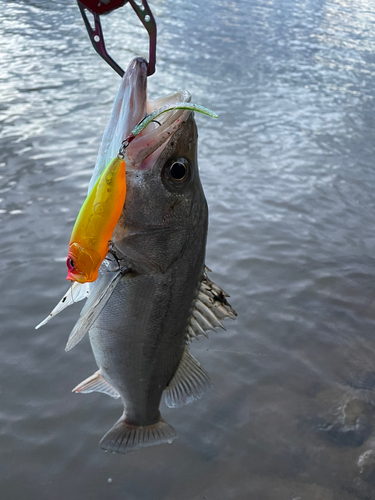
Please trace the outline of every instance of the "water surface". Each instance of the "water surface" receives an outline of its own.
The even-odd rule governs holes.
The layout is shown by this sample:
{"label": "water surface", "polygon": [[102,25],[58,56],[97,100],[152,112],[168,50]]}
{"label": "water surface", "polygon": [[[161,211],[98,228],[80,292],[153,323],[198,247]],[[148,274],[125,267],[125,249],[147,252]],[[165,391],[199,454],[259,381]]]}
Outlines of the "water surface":
{"label": "water surface", "polygon": [[[74,1],[1,1],[0,78],[0,213],[1,235],[0,491],[2,499],[55,500],[203,500],[375,500],[375,272],[374,268],[375,172],[375,12],[371,0],[193,0],[189,2],[157,0],[150,2],[159,27],[157,73],[148,80],[151,98],[186,87],[195,101],[218,112],[220,121],[198,116],[200,173],[211,212],[206,264],[213,270],[212,279],[229,292],[239,320],[226,323],[227,328],[193,344],[192,351],[212,377],[215,390],[196,403],[176,410],[162,407],[163,416],[180,434],[174,444],[155,447],[118,457],[103,453],[97,443],[122,413],[118,402],[101,394],[77,395],[69,391],[97,369],[87,339],[65,354],[64,345],[82,306],[73,306],[37,332],[33,327],[46,316],[66,291],[64,260],[72,225],[84,198],[101,138],[121,79],[93,51]],[[134,56],[147,55],[147,38],[129,5],[102,20],[109,50],[124,68]]]}

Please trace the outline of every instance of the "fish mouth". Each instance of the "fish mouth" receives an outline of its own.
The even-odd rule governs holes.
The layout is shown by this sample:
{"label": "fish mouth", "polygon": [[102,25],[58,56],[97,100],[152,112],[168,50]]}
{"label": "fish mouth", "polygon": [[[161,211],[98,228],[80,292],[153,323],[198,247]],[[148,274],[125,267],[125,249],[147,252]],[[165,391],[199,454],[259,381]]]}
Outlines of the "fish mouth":
{"label": "fish mouth", "polygon": [[[117,156],[123,142],[131,133],[136,126],[147,114],[164,105],[179,102],[190,102],[191,96],[188,91],[182,90],[155,100],[147,100],[147,61],[143,58],[139,57],[132,60],[123,78],[113,107],[111,116],[104,134],[96,163],[88,189],[89,193],[110,161]],[[159,117],[158,122],[150,123],[130,144],[126,149],[125,158],[127,170],[136,169],[145,170],[151,168],[171,137],[186,121],[192,111],[179,109],[165,113]]]}
{"label": "fish mouth", "polygon": [[[126,151],[126,163],[128,169],[134,169],[145,170],[151,168],[174,133],[185,123],[192,112],[188,110],[177,109],[166,113],[158,117],[158,120],[149,124],[143,131],[132,140]],[[191,96],[188,91],[181,90],[177,92],[154,100],[147,100],[147,115],[153,111],[166,105],[171,104],[185,102],[190,102]]]}
{"label": "fish mouth", "polygon": [[[127,148],[125,157],[127,169],[134,169],[145,170],[152,167],[171,137],[186,121],[191,113],[189,110],[176,109],[165,113],[159,116],[157,121],[151,123],[138,135],[132,141]],[[128,101],[124,97],[122,105],[129,108],[132,107],[135,111],[128,115],[129,118],[124,128],[126,132],[124,139],[128,136],[138,123],[148,114],[161,107],[178,102],[191,102],[191,96],[189,92],[185,90],[181,90],[155,100],[149,100],[147,97],[147,64],[145,60],[141,58],[136,58],[130,64],[124,78],[124,82]]]}

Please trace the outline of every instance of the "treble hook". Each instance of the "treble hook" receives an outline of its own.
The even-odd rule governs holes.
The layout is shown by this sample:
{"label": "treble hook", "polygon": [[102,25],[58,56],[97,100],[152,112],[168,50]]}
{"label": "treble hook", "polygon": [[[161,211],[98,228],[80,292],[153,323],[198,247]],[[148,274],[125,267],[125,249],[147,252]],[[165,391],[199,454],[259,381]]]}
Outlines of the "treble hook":
{"label": "treble hook", "polygon": [[[111,57],[106,50],[100,18],[101,15],[123,6],[128,1],[136,13],[149,35],[149,58],[147,76],[153,75],[155,71],[156,55],[156,46],[157,30],[155,20],[146,0],[138,0],[138,4],[135,0],[77,0],[78,5],[85,25],[92,44],[96,52],[122,77],[125,72]],[[92,28],[86,13],[87,9],[93,14],[94,20],[94,28]]]}

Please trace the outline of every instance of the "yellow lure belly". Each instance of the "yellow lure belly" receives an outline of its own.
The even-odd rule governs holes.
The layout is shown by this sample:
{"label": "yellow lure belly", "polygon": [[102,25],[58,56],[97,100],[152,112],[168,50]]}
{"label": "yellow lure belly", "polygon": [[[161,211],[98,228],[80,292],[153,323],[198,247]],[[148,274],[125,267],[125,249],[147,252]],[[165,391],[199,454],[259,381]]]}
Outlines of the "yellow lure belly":
{"label": "yellow lure belly", "polygon": [[70,240],[67,261],[68,273],[67,280],[76,281],[81,283],[92,282],[97,279],[99,268],[109,249],[109,244],[114,229],[122,212],[126,195],[125,161],[117,156],[108,165],[101,175],[84,202],[77,217]]}

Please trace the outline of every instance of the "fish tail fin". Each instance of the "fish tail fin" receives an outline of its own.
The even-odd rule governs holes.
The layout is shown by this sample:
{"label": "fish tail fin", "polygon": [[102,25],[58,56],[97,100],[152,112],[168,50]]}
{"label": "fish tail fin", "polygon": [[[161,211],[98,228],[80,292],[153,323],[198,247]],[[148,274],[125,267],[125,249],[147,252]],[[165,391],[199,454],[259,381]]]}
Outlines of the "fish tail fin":
{"label": "fish tail fin", "polygon": [[109,431],[104,436],[100,442],[101,449],[115,453],[125,453],[140,448],[165,443],[171,443],[177,436],[175,430],[166,422],[160,417],[157,423],[147,426],[137,426],[127,423],[125,419],[125,414],[124,414]]}

